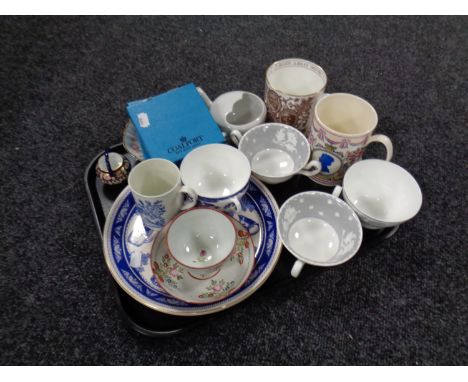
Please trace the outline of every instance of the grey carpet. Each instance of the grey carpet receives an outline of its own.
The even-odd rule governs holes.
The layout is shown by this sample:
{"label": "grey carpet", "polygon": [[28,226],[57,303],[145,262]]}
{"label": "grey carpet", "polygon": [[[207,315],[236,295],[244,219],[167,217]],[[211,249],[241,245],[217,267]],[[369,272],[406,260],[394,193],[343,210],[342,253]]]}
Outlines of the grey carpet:
{"label": "grey carpet", "polygon": [[[25,18],[1,17],[0,22],[0,168],[1,180],[0,283],[0,364],[456,364],[468,363],[467,321],[468,311],[466,196],[467,60],[468,17],[233,17]],[[88,163],[101,149],[120,140],[120,131],[126,121],[125,102],[149,96],[194,80],[212,97],[232,89],[246,89],[262,95],[265,68],[276,59],[293,56],[307,58],[322,65],[329,77],[328,91],[349,91],[370,100],[380,115],[378,131],[391,136],[395,147],[394,161],[408,169],[420,183],[424,196],[422,211],[414,220],[404,225],[395,237],[342,265],[312,277],[306,277],[261,298],[256,296],[209,325],[202,326],[182,336],[164,340],[152,340],[130,333],[119,318],[83,183],[83,174]],[[383,155],[380,147],[370,148],[367,155]]]}

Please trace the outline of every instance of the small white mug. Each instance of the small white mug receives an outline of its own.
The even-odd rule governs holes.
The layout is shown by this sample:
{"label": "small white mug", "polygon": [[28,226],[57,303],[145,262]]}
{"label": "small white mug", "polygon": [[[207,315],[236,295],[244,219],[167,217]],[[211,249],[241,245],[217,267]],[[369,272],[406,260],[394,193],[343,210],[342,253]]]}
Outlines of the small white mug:
{"label": "small white mug", "polygon": [[[137,165],[130,173],[128,180],[129,185],[137,207],[141,214],[144,226],[152,230],[162,228],[167,222],[181,210],[187,209],[195,206],[197,202],[197,194],[190,188],[182,185],[181,178],[178,167],[173,163],[167,160],[158,158],[145,160]],[[184,202],[184,193],[186,197]]]}

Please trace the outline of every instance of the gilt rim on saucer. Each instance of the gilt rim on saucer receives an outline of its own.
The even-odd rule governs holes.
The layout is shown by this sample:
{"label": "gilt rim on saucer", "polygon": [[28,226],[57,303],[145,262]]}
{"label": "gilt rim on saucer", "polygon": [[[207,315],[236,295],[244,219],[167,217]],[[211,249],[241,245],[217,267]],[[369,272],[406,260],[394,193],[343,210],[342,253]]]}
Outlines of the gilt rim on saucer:
{"label": "gilt rim on saucer", "polygon": [[259,223],[262,227],[260,240],[255,253],[255,267],[247,282],[236,292],[225,300],[217,303],[205,305],[183,305],[171,303],[164,295],[157,297],[150,297],[159,295],[133,276],[126,277],[124,273],[130,268],[128,263],[121,265],[115,258],[124,258],[126,249],[122,247],[126,239],[122,236],[126,221],[130,218],[135,206],[128,186],[122,191],[115,201],[107,217],[103,232],[103,249],[105,261],[111,275],[121,289],[136,301],[152,310],[175,316],[201,316],[216,313],[237,305],[255,293],[267,280],[273,272],[281,254],[283,246],[278,234],[278,229],[276,222],[279,210],[276,200],[263,183],[252,176],[246,196],[260,218]]}
{"label": "gilt rim on saucer", "polygon": [[[253,271],[255,267],[255,253],[253,253],[250,268],[246,273],[244,277],[237,287],[232,290],[227,294],[217,299],[207,302],[199,302],[182,299],[171,292],[170,289],[164,286],[164,282],[159,284],[161,288],[174,298],[192,305],[197,305],[202,306],[220,302],[221,301],[227,299],[239,290],[246,283]],[[165,241],[165,237],[161,238],[161,235],[167,235],[168,227],[163,227],[157,234],[151,248],[151,262],[153,256],[154,250],[156,243],[159,247],[161,245],[161,241]],[[250,234],[246,231],[248,235],[248,239],[250,243],[252,250],[254,250],[254,246],[252,238]],[[207,281],[217,276],[218,272],[210,278],[206,280],[199,279],[200,282]],[[232,251],[226,260],[233,255],[234,251]],[[240,222],[236,221],[236,222],[242,226]],[[195,280],[197,278],[191,275]],[[236,237],[237,235],[237,227],[236,229]],[[229,219],[234,221],[234,219],[230,218]],[[173,258],[171,254],[171,258]]]}

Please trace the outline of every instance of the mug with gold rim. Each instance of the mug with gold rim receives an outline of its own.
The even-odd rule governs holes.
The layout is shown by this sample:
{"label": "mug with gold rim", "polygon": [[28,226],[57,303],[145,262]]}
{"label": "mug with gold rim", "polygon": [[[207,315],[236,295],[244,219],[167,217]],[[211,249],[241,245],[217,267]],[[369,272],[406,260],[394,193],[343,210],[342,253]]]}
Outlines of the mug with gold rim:
{"label": "mug with gold rim", "polygon": [[373,142],[382,143],[386,149],[386,160],[390,161],[393,154],[393,146],[391,141],[387,136],[380,134],[373,134],[378,122],[377,112],[369,102],[358,96],[347,93],[334,93],[323,95],[316,103],[309,119],[308,128],[309,132],[308,138],[312,151],[312,159],[320,162],[322,166],[321,172],[311,177],[317,183],[327,186],[334,186],[340,184],[347,169],[354,163],[361,160],[366,146]]}
{"label": "mug with gold rim", "polygon": [[277,61],[270,65],[266,72],[265,85],[265,103],[267,107],[267,121],[272,122],[283,123],[294,127],[305,134],[309,115],[315,102],[324,91],[327,83],[327,77],[325,71],[318,65],[312,62],[298,58],[290,58]]}

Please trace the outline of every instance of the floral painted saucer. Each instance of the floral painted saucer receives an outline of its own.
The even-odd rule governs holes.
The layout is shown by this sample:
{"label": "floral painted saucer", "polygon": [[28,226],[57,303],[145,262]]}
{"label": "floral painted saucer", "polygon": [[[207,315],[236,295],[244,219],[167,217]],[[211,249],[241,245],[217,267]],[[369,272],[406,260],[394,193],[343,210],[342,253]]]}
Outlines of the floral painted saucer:
{"label": "floral painted saucer", "polygon": [[271,274],[279,258],[282,246],[279,238],[277,225],[276,221],[279,209],[273,196],[263,183],[252,177],[249,182],[247,192],[241,200],[242,211],[234,214],[234,219],[242,223],[245,230],[249,231],[255,250],[255,263],[252,272],[245,283],[237,290],[220,301],[204,304],[190,304],[175,298],[164,290],[161,286],[151,267],[151,248],[158,231],[149,231],[144,228],[141,216],[136,208],[134,199],[128,186],[124,189],[115,201],[107,217],[103,234],[103,245],[104,257],[108,268],[114,279],[122,289],[135,300],[149,308],[163,313],[181,316],[199,316],[218,312],[229,308],[239,303],[255,293]]}
{"label": "floral painted saucer", "polygon": [[127,152],[136,157],[140,161],[144,160],[144,156],[138,138],[137,134],[136,129],[133,124],[129,119],[123,128],[122,135],[122,142],[124,147]]}
{"label": "floral painted saucer", "polygon": [[165,291],[174,297],[182,301],[193,304],[205,304],[217,302],[227,297],[232,294],[242,286],[247,280],[252,271],[255,264],[255,249],[250,235],[245,229],[240,222],[231,219],[235,225],[237,237],[234,251],[217,272],[209,278],[203,280],[191,275],[190,271],[176,261],[169,255],[164,243],[164,239],[167,234],[166,228],[159,232],[153,244],[151,254],[151,266],[159,284]]}

